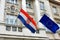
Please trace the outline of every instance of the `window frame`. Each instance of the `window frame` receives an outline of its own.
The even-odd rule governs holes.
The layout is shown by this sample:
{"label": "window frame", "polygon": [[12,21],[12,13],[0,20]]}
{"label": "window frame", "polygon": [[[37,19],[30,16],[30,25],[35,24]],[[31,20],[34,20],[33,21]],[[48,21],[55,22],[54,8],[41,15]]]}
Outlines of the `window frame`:
{"label": "window frame", "polygon": [[13,4],[17,4],[17,0],[11,1],[13,0],[7,0],[7,2],[9,2]]}
{"label": "window frame", "polygon": [[[11,26],[6,26],[6,31],[11,31],[11,29]],[[9,27],[10,27],[9,29],[8,27]]]}
{"label": "window frame", "polygon": [[53,6],[52,6],[52,12],[55,14],[57,14],[57,7]]}
{"label": "window frame", "polygon": [[40,29],[36,30],[36,33],[39,34],[39,30]]}
{"label": "window frame", "polygon": [[15,32],[17,31],[17,27],[13,26],[12,27],[12,31]]}
{"label": "window frame", "polygon": [[[26,7],[28,8],[32,8],[31,1],[26,0]],[[28,6],[27,7],[27,5],[28,5]]]}
{"label": "window frame", "polygon": [[[16,16],[8,15],[6,15],[6,24],[12,25],[16,25],[18,23],[16,22],[15,22],[17,18]],[[11,23],[11,18],[13,21],[13,23]],[[7,20],[8,18],[8,22]],[[18,21],[18,20],[17,19],[17,21]]]}
{"label": "window frame", "polygon": [[40,1],[40,10],[44,10],[45,9],[45,5],[44,2]]}

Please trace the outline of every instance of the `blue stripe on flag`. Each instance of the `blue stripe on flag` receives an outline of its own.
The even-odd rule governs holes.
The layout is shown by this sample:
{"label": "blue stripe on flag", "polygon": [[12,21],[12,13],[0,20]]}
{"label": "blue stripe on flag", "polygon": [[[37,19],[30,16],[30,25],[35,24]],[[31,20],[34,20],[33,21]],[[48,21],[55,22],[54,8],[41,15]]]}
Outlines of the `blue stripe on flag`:
{"label": "blue stripe on flag", "polygon": [[27,28],[33,33],[35,33],[36,30],[33,28],[28,24],[26,22],[22,16],[20,15],[18,15],[18,17]]}
{"label": "blue stripe on flag", "polygon": [[40,21],[38,22],[40,22],[50,30],[54,33],[56,33],[56,32],[59,28],[57,24],[50,19],[49,17],[44,14]]}

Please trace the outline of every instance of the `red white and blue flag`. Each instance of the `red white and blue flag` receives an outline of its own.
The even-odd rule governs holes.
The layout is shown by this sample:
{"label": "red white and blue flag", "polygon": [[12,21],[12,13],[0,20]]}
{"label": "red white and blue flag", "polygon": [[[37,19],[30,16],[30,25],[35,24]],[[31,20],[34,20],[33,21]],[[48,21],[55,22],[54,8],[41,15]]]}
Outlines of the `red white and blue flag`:
{"label": "red white and blue flag", "polygon": [[35,33],[35,32],[38,28],[36,23],[32,17],[25,11],[22,9],[20,11],[20,15],[19,13],[18,17],[25,26],[26,27],[33,33]]}

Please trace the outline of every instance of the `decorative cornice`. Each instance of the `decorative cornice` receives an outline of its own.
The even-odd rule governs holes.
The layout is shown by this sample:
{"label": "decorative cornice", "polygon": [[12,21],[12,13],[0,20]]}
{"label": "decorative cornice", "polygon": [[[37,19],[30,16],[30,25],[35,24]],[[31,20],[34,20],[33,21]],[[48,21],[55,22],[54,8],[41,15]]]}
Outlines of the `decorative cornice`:
{"label": "decorative cornice", "polygon": [[53,0],[49,0],[49,2],[54,3],[52,4],[60,5],[60,2]]}

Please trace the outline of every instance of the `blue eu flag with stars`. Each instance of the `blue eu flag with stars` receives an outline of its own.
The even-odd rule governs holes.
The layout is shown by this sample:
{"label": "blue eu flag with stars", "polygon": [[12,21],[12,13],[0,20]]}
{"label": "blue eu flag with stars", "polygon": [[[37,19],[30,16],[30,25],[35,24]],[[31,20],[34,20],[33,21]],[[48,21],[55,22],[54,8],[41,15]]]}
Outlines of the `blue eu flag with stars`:
{"label": "blue eu flag with stars", "polygon": [[46,15],[44,14],[40,21],[38,22],[40,22],[46,27],[54,33],[56,33],[56,32],[59,28],[57,24],[53,21]]}

